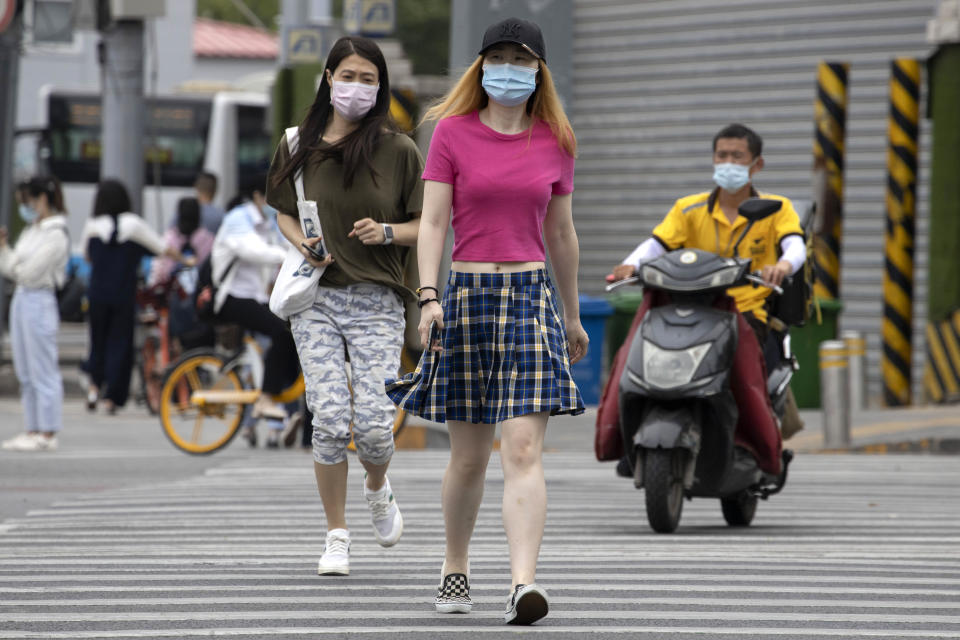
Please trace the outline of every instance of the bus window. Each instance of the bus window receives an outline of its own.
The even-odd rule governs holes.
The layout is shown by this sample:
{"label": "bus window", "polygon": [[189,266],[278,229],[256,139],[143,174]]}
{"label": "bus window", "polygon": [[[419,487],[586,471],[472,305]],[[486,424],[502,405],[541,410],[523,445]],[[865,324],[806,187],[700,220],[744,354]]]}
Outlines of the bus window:
{"label": "bus window", "polygon": [[[209,101],[165,98],[148,100],[145,127],[145,185],[192,186],[197,173],[203,169],[204,150],[210,122],[211,107]],[[51,155],[49,160],[51,172],[66,183],[95,183],[99,181],[101,153],[101,103],[99,97],[58,94],[51,94],[48,103],[48,138]]]}
{"label": "bus window", "polygon": [[96,183],[99,178],[100,148],[100,102],[98,97],[69,97],[61,95],[51,95],[48,104],[49,124],[48,128],[49,160],[51,172],[63,182],[81,182]]}
{"label": "bus window", "polygon": [[249,181],[262,179],[268,170],[272,154],[271,136],[266,126],[266,109],[262,106],[237,104],[237,172],[238,186],[247,185]]}
{"label": "bus window", "polygon": [[147,145],[144,156],[147,163],[146,184],[155,186],[154,173],[154,162],[159,166],[160,184],[175,186],[192,186],[198,173],[203,170],[204,153],[211,115],[210,102],[165,99],[153,103],[148,110],[148,118],[145,126]]}

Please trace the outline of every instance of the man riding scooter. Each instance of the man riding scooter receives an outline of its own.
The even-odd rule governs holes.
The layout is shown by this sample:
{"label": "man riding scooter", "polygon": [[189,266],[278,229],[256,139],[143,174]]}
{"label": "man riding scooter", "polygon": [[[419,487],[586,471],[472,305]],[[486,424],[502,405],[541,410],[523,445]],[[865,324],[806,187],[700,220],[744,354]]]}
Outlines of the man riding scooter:
{"label": "man riding scooter", "polygon": [[[754,131],[740,124],[732,124],[723,128],[713,139],[714,190],[684,197],[678,200],[661,223],[655,228],[651,237],[639,245],[611,274],[616,281],[635,276],[641,265],[667,252],[682,248],[708,251],[730,258],[735,246],[739,257],[752,259],[751,270],[758,270],[766,283],[778,285],[801,268],[806,258],[806,248],[798,216],[788,198],[772,194],[758,194],[750,181],[763,167],[762,140]],[[765,366],[761,355],[741,374],[746,379],[737,381],[732,387],[743,418],[737,425],[737,439],[754,454],[760,468],[773,475],[781,472],[781,436],[769,398],[765,393],[751,394],[750,389],[765,388]],[[748,286],[733,287],[727,291],[751,327],[759,348],[752,344],[752,351],[762,355],[769,333],[766,303],[771,288]],[[751,197],[779,200],[783,205],[775,214],[750,226],[745,218],[738,214],[738,207]],[[802,427],[792,396],[788,396],[783,423],[786,438]],[[749,333],[741,336],[741,342],[754,339]],[[614,375],[608,384],[617,384]]]}

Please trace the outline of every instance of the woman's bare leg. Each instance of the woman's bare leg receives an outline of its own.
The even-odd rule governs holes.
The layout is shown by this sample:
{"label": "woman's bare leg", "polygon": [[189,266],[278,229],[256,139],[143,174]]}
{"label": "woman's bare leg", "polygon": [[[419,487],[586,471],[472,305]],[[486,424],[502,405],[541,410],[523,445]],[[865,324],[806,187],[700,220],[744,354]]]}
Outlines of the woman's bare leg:
{"label": "woman's bare leg", "polygon": [[446,534],[445,573],[468,573],[469,563],[468,554],[469,544],[482,500],[486,470],[493,444],[495,429],[494,425],[466,423],[453,421],[448,423],[451,445],[451,454],[444,476],[441,491]]}
{"label": "woman's bare leg", "polygon": [[511,419],[502,423],[500,452],[504,476],[504,488],[502,514],[510,552],[512,585],[534,583],[536,573],[536,566],[545,525],[547,500],[542,460],[543,444],[548,414],[544,412]]}

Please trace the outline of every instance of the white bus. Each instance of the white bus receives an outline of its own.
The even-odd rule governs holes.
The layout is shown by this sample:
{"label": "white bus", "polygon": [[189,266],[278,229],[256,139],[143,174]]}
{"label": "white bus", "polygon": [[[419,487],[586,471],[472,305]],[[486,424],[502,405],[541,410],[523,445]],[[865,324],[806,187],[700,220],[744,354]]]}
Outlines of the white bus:
{"label": "white bus", "polygon": [[[192,186],[198,173],[207,170],[217,175],[219,183],[216,201],[221,207],[238,192],[240,185],[266,172],[273,152],[267,113],[268,97],[260,93],[220,91],[211,95],[173,95],[145,98],[146,106],[143,211],[139,212],[152,227],[162,232],[175,218],[177,199],[195,194]],[[36,162],[30,172],[48,172],[61,179],[72,238],[79,238],[84,224],[91,212],[97,183],[100,179],[101,139],[101,99],[98,93],[57,90],[48,87],[41,91],[41,128],[20,132],[33,138],[18,140],[18,155],[23,158],[23,148],[32,146],[36,151]]]}

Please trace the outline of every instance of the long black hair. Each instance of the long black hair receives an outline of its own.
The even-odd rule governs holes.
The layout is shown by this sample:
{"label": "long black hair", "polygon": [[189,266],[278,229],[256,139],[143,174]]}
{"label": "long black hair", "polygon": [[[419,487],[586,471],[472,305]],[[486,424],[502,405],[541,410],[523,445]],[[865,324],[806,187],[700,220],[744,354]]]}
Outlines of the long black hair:
{"label": "long black hair", "polygon": [[107,215],[112,216],[114,223],[114,229],[110,239],[111,244],[116,244],[119,226],[119,214],[130,212],[132,206],[127,190],[119,180],[107,178],[99,183],[94,202],[92,216]]}
{"label": "long black hair", "polygon": [[[370,39],[358,36],[344,36],[337,40],[328,54],[315,99],[306,116],[299,126],[299,149],[273,177],[274,187],[292,177],[304,164],[308,155],[316,152],[319,160],[331,159],[342,163],[344,170],[343,185],[346,190],[351,187],[358,171],[363,167],[367,168],[375,183],[377,175],[372,160],[381,135],[387,130],[395,130],[389,114],[391,96],[386,61],[378,45]],[[332,76],[342,61],[355,53],[375,65],[378,69],[379,87],[376,102],[369,112],[361,119],[356,129],[333,145],[321,145],[321,139],[331,116],[332,106],[327,70]]]}
{"label": "long black hair", "polygon": [[184,197],[179,200],[177,204],[177,210],[176,226],[178,230],[184,237],[184,241],[180,249],[181,253],[194,250],[191,244],[191,238],[193,234],[200,226],[201,216],[199,201],[193,197]]}
{"label": "long black hair", "polygon": [[57,178],[51,175],[34,176],[27,182],[23,184],[23,190],[32,198],[37,198],[41,195],[47,196],[47,204],[52,213],[63,213],[65,210],[61,184]]}

